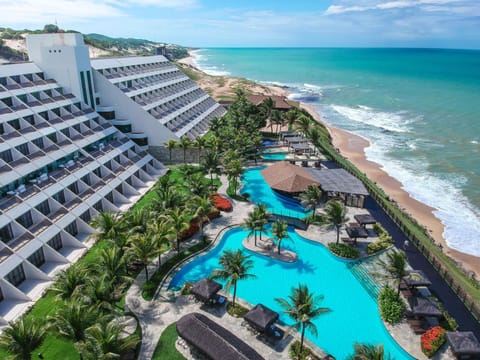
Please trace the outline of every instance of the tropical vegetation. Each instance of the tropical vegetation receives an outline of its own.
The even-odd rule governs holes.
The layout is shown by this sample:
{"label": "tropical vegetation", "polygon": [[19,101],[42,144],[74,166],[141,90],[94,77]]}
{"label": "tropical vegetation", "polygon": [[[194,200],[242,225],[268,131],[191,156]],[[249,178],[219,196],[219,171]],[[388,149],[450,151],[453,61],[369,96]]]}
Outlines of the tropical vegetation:
{"label": "tropical vegetation", "polygon": [[348,360],[394,360],[389,353],[386,353],[382,344],[375,345],[369,344],[356,343],[354,346],[354,354],[349,357]]}
{"label": "tropical vegetation", "polygon": [[445,343],[446,339],[445,335],[446,333],[445,329],[439,326],[436,326],[431,328],[421,335],[421,347],[422,351],[426,356],[431,357],[436,353],[441,346]]}
{"label": "tropical vegetation", "polygon": [[399,294],[396,293],[396,291],[386,284],[381,290],[378,297],[378,302],[381,316],[383,320],[391,324],[398,323],[402,318],[405,309],[405,305]]}
{"label": "tropical vegetation", "polygon": [[335,243],[331,242],[333,243],[328,243],[328,247],[331,252],[340,257],[348,259],[355,259],[359,258],[360,254],[359,250],[357,248],[344,244],[339,243],[339,244]]}

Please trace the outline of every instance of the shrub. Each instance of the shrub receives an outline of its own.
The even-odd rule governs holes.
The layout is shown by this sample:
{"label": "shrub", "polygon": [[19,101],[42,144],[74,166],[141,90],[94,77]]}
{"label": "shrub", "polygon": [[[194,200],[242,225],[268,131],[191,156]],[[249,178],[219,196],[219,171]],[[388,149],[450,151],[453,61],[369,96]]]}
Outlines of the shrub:
{"label": "shrub", "polygon": [[183,295],[188,295],[190,294],[190,290],[193,285],[193,283],[191,282],[185,282],[185,283],[182,288],[181,293]]}
{"label": "shrub", "polygon": [[421,347],[424,354],[429,357],[432,357],[445,342],[445,329],[439,326],[436,326],[431,328],[421,335]]}
{"label": "shrub", "polygon": [[382,289],[379,295],[378,300],[380,309],[380,313],[383,320],[391,324],[397,323],[402,317],[404,310],[404,304],[402,300],[395,290],[390,287],[391,286],[385,285]]}
{"label": "shrub", "polygon": [[358,250],[356,248],[343,244],[329,243],[328,246],[330,250],[331,251],[338,256],[344,258],[350,259],[354,259],[358,258],[360,254]]}
{"label": "shrub", "polygon": [[319,359],[318,357],[314,355],[312,350],[304,344],[302,351],[302,353],[300,353],[300,341],[297,340],[291,344],[289,351],[289,354],[291,359],[300,360],[313,359],[311,360]]}
{"label": "shrub", "polygon": [[194,220],[190,222],[190,224],[189,228],[179,233],[179,235],[178,235],[180,240],[184,240],[188,239],[194,235],[200,228],[198,222],[195,220]]}
{"label": "shrub", "polygon": [[389,241],[388,239],[384,240],[380,239],[374,242],[369,243],[367,246],[367,254],[369,254],[370,255],[380,251],[389,247],[392,245],[391,236]]}
{"label": "shrub", "polygon": [[233,210],[232,205],[230,201],[224,197],[223,197],[218,194],[212,194],[211,197],[214,203],[214,207],[221,211],[224,211],[229,212]]}

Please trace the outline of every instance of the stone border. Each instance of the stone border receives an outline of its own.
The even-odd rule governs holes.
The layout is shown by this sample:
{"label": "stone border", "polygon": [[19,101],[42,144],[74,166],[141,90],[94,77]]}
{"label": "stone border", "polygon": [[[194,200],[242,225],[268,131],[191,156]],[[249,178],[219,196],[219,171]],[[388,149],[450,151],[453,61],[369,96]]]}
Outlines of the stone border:
{"label": "stone border", "polygon": [[272,239],[268,238],[260,240],[257,240],[257,244],[259,241],[261,245],[259,246],[252,245],[249,236],[242,241],[243,247],[248,250],[257,254],[273,259],[289,263],[293,263],[298,260],[298,256],[295,252],[285,249],[281,249],[280,255],[278,254],[275,246]]}

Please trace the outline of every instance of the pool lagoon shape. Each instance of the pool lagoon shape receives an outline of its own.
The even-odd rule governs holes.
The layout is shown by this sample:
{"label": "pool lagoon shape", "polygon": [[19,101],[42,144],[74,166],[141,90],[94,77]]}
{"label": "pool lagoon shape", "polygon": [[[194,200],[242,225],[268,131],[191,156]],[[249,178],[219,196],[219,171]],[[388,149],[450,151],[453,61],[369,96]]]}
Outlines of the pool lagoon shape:
{"label": "pool lagoon shape", "polygon": [[[262,303],[280,313],[280,321],[291,324],[291,320],[287,317],[274,299],[279,298],[287,298],[292,287],[296,287],[300,283],[306,284],[313,293],[324,296],[324,300],[320,302],[320,306],[330,308],[331,312],[322,315],[314,321],[318,331],[318,338],[307,332],[307,338],[338,359],[344,359],[353,353],[353,346],[355,342],[374,344],[382,343],[391,356],[397,360],[412,359],[393,339],[385,328],[380,318],[376,300],[370,296],[348,268],[349,262],[336,258],[322,245],[306,239],[295,233],[293,228],[289,228],[289,235],[294,241],[282,240],[282,247],[296,252],[300,259],[295,263],[284,263],[246,250],[252,257],[254,265],[251,271],[257,278],[239,281],[236,295],[252,304]],[[239,228],[234,228],[227,231],[214,249],[183,267],[174,277],[169,286],[171,288],[179,288],[187,281],[196,281],[211,274],[214,269],[219,267],[218,258],[226,250],[243,249],[242,242],[249,232]],[[272,236],[269,229],[265,236]]]}
{"label": "pool lagoon shape", "polygon": [[270,187],[265,181],[261,173],[265,166],[252,168],[247,171],[245,171],[241,178],[243,185],[242,189],[240,191],[241,194],[249,194],[251,201],[256,204],[265,204],[269,212],[276,214],[290,216],[300,218],[307,218],[311,213],[311,211],[307,211],[297,200],[281,195],[270,188]]}
{"label": "pool lagoon shape", "polygon": [[285,160],[287,155],[287,153],[282,153],[279,152],[275,153],[264,153],[262,154],[262,158],[265,160],[276,161]]}

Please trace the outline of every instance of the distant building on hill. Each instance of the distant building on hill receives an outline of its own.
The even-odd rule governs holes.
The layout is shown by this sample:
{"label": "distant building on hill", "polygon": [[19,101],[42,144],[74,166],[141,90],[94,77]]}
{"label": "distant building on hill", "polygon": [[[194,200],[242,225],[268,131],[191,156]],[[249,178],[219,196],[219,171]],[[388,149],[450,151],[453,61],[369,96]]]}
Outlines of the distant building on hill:
{"label": "distant building on hill", "polygon": [[224,115],[225,110],[163,56],[116,58],[90,60],[88,50],[80,33],[57,33],[26,36],[30,63],[0,65],[0,327],[17,318],[39,299],[58,271],[75,262],[92,245],[88,237],[95,231],[88,223],[101,211],[124,211],[134,204],[168,170],[152,155],[168,140],[186,136],[193,138],[206,132],[212,117]]}
{"label": "distant building on hill", "polygon": [[275,106],[274,109],[283,111],[287,111],[293,108],[293,106],[289,103],[287,98],[283,96],[267,95],[246,95],[247,99],[253,104],[257,106],[259,105],[268,98],[270,98],[275,102]]}

